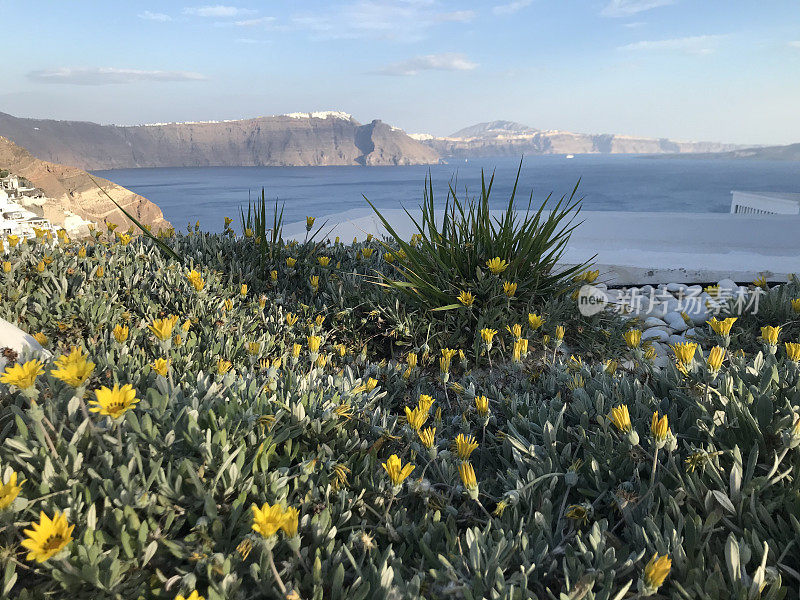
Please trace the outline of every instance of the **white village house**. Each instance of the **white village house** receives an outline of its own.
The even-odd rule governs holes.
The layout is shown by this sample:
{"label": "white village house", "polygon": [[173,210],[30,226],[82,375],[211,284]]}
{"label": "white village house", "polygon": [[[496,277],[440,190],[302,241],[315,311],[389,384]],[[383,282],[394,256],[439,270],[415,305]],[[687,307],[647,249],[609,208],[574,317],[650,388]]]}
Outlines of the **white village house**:
{"label": "white village house", "polygon": [[0,238],[4,239],[10,235],[16,235],[26,239],[36,237],[35,229],[43,230],[54,235],[55,230],[50,221],[27,209],[19,203],[22,199],[41,200],[45,198],[44,193],[40,189],[27,185],[25,181],[21,181],[16,175],[10,174],[0,179]]}

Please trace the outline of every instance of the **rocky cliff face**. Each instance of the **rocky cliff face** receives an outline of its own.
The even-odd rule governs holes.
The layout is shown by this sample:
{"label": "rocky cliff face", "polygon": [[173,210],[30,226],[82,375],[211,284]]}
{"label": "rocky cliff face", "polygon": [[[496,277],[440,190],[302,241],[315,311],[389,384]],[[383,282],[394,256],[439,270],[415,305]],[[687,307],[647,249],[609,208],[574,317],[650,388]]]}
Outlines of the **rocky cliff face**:
{"label": "rocky cliff face", "polygon": [[639,153],[644,154],[723,152],[735,149],[736,145],[707,142],[679,142],[666,139],[641,138],[611,134],[584,134],[553,130],[547,131],[539,130],[517,123],[505,121],[493,121],[468,127],[443,138],[432,138],[428,136],[413,136],[446,157],[466,158],[486,156],[519,156],[523,154]]}
{"label": "rocky cliff face", "polygon": [[[101,224],[105,219],[126,229],[132,224],[92,181],[88,173],[77,168],[39,160],[24,148],[0,136],[0,169],[5,169],[30,181],[35,186],[43,190],[48,199],[44,204],[26,204],[29,209],[39,213],[56,225],[65,226],[72,236],[85,233],[85,220]],[[153,232],[172,226],[164,218],[160,208],[145,198],[107,180],[95,177],[98,184],[127,211],[144,225],[151,225]]]}
{"label": "rocky cliff face", "polygon": [[43,159],[91,170],[116,168],[206,166],[313,166],[336,165],[403,165],[436,163],[439,157],[435,150],[412,139],[403,132],[378,121],[363,125],[341,113],[299,114],[222,122],[208,122],[119,127],[83,122],[23,119],[0,113],[0,133]]}

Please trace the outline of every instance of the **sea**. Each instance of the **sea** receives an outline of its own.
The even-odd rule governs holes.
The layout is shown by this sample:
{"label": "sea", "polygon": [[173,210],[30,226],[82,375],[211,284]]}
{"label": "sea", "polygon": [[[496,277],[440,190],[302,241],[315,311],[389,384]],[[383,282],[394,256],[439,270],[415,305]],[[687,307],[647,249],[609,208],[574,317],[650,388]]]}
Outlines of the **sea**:
{"label": "sea", "polygon": [[199,222],[203,231],[220,232],[226,215],[239,222],[240,209],[246,210],[249,201],[260,198],[262,188],[271,208],[276,200],[284,209],[284,223],[303,220],[307,216],[321,217],[351,210],[371,212],[365,197],[379,208],[417,208],[422,199],[426,178],[432,181],[435,201],[443,206],[451,184],[460,197],[474,197],[480,193],[482,174],[487,182],[495,176],[490,201],[492,208],[506,207],[521,165],[516,197],[518,207],[524,208],[532,196],[534,206],[571,194],[576,187],[584,210],[707,213],[730,212],[731,190],[800,192],[800,166],[797,162],[626,155],[542,155],[519,158],[497,157],[449,161],[445,164],[418,166],[251,167],[155,168],[103,170],[95,173],[150,199],[161,208],[166,218],[179,229]]}

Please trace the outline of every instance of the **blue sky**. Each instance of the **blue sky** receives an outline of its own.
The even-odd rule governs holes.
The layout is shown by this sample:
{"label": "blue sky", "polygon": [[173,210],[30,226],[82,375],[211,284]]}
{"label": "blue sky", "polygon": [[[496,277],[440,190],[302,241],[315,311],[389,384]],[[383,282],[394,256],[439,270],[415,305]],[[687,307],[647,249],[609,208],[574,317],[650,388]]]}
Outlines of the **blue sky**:
{"label": "blue sky", "polygon": [[409,131],[444,135],[478,122],[496,119],[515,120],[537,128],[760,144],[800,143],[800,2],[794,0],[531,0],[460,1],[442,0],[250,1],[211,3],[184,1],[140,2],[0,0],[3,42],[0,111],[22,116],[86,120],[116,124],[193,120],[233,119],[298,111],[341,109],[363,122],[378,118]]}

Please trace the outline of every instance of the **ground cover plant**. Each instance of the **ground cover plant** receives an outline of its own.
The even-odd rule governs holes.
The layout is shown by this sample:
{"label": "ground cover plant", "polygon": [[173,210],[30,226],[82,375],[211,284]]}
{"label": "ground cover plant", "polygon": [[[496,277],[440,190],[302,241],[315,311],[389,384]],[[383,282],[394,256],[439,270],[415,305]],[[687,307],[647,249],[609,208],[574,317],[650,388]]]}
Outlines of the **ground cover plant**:
{"label": "ground cover plant", "polygon": [[[374,282],[401,278],[402,246],[395,240],[325,241],[310,217],[308,240],[289,244],[271,235],[263,212],[236,234],[229,219],[224,234],[162,232],[161,239],[176,255],[166,255],[152,240],[105,228],[91,239],[50,245],[45,238],[13,245],[2,261],[0,316],[32,333],[53,356],[38,363],[6,352],[7,366],[0,380],[0,595],[16,598],[394,598],[779,598],[795,596],[800,588],[800,485],[797,478],[800,447],[800,286],[796,280],[764,290],[769,310],[708,327],[699,346],[677,347],[672,365],[657,370],[632,321],[605,314],[582,317],[568,287],[556,298],[507,297],[496,317],[447,335],[447,321],[393,287]],[[484,279],[505,280],[486,261],[514,259],[497,254],[476,265]],[[583,271],[570,277],[572,288],[597,275]]]}

